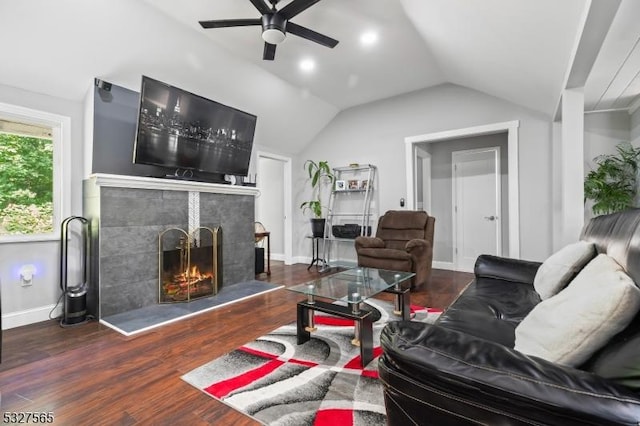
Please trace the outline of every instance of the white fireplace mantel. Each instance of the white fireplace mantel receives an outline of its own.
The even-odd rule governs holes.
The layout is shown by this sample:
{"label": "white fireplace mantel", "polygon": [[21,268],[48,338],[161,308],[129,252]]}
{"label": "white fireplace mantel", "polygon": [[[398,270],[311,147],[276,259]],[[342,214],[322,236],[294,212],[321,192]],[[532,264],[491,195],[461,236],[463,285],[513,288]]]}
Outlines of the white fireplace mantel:
{"label": "white fireplace mantel", "polygon": [[157,178],[97,173],[90,175],[89,179],[94,181],[97,186],[108,187],[145,189],[202,192],[224,194],[249,195],[257,196],[260,192],[256,187],[220,184],[184,180]]}

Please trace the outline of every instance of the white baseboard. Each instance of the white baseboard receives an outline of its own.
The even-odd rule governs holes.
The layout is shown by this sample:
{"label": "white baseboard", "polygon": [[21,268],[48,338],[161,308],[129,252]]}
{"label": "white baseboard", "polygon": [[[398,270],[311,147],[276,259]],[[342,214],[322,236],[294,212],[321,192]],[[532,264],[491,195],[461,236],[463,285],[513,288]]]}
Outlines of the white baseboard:
{"label": "white baseboard", "polygon": [[271,253],[270,258],[271,256],[271,260],[282,261],[286,260],[284,254],[276,253]]}
{"label": "white baseboard", "polygon": [[432,262],[432,268],[445,270],[456,271],[455,266],[453,262],[433,261]]}
{"label": "white baseboard", "polygon": [[[49,314],[56,305],[52,304],[46,306],[35,308],[9,313],[2,315],[2,329],[9,329],[40,322],[50,320]],[[54,318],[58,317],[62,315],[62,306],[58,305],[51,315]]]}

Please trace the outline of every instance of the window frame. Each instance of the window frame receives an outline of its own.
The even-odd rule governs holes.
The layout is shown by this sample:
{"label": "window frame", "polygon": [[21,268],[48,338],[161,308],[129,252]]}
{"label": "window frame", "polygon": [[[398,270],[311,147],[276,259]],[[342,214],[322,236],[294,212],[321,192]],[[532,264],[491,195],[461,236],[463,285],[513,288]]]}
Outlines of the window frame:
{"label": "window frame", "polygon": [[71,180],[70,167],[66,167],[70,162],[71,130],[71,121],[70,117],[25,107],[0,102],[0,117],[4,119],[30,123],[50,127],[52,131],[53,159],[53,229],[52,233],[22,235],[8,235],[0,236],[0,244],[7,243],[34,242],[59,240],[58,224],[70,214],[71,208]]}

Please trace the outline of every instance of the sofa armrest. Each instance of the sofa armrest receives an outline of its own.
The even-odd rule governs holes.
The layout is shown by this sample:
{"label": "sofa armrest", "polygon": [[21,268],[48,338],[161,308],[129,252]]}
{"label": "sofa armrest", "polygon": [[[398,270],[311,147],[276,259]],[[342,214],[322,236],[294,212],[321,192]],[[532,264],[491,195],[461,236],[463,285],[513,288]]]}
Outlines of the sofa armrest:
{"label": "sofa armrest", "polygon": [[534,278],[541,263],[539,262],[528,261],[503,257],[488,255],[480,255],[476,261],[474,271],[477,278],[483,277],[510,281],[527,284],[533,284]]}
{"label": "sofa armrest", "polygon": [[[460,410],[468,403],[471,390],[473,403],[481,407],[492,407],[502,411],[506,417],[534,419],[546,424],[637,424],[640,420],[640,398],[632,390],[590,373],[552,363],[536,357],[531,357],[502,345],[441,326],[407,321],[396,321],[386,325],[380,338],[384,354],[380,364],[396,374],[408,377],[422,389],[428,388],[447,393],[454,400],[460,401]],[[381,379],[384,379],[381,365]]]}
{"label": "sofa armrest", "polygon": [[385,244],[383,240],[379,238],[375,237],[370,237],[358,236],[355,240],[355,245],[356,249],[361,248],[384,248]]}

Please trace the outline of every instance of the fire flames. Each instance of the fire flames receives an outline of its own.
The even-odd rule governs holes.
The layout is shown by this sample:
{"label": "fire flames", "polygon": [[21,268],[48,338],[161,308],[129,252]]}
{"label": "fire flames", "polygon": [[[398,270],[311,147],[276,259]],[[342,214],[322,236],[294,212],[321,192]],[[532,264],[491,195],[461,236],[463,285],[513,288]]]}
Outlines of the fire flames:
{"label": "fire flames", "polygon": [[163,294],[167,300],[178,301],[182,301],[212,295],[213,293],[213,274],[210,272],[201,272],[197,265],[192,266],[180,272],[173,274],[166,274],[165,278],[168,279],[163,284]]}

